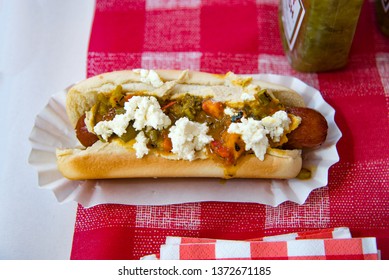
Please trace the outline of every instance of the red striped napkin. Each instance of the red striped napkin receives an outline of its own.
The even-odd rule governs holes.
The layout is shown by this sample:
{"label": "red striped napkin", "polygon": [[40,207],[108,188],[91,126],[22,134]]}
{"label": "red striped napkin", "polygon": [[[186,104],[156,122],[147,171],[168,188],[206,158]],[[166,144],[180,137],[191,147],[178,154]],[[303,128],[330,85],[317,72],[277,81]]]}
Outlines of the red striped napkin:
{"label": "red striped napkin", "polygon": [[377,250],[376,239],[371,237],[365,238],[352,238],[348,228],[342,227],[311,231],[300,233],[301,232],[259,238],[245,241],[223,240],[201,238],[179,237],[167,237],[165,243],[160,248],[160,252],[156,254],[143,257],[143,260],[229,260],[257,260],[261,259],[288,260],[375,260],[379,259],[379,251]]}

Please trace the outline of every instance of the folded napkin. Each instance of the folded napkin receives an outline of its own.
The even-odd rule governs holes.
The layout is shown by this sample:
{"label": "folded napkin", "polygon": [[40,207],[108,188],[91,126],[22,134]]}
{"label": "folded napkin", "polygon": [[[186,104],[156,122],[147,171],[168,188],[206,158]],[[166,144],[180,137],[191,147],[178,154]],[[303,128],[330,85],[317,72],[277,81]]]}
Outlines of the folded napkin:
{"label": "folded napkin", "polygon": [[379,257],[375,238],[352,238],[348,228],[343,227],[341,228],[335,228],[265,237],[243,241],[182,237],[167,237],[165,243],[160,248],[160,252],[156,254],[146,256],[140,259],[147,260],[229,260],[233,259],[248,260],[270,259],[279,260],[348,260],[352,259],[363,260],[377,260]]}

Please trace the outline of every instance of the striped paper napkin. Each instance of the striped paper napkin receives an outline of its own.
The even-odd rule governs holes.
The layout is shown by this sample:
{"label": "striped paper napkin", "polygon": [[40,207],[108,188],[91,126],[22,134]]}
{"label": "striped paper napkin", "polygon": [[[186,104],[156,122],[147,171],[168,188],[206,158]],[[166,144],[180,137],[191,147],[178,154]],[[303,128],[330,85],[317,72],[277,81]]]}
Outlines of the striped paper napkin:
{"label": "striped paper napkin", "polygon": [[348,228],[342,227],[340,228],[334,228],[272,236],[242,241],[199,238],[183,237],[167,237],[165,243],[160,248],[160,252],[156,254],[146,256],[140,259],[147,260],[238,260],[258,260],[262,259],[271,260],[364,260],[375,260],[379,259],[379,251],[377,250],[376,239],[372,237],[362,238],[352,238],[351,234]]}

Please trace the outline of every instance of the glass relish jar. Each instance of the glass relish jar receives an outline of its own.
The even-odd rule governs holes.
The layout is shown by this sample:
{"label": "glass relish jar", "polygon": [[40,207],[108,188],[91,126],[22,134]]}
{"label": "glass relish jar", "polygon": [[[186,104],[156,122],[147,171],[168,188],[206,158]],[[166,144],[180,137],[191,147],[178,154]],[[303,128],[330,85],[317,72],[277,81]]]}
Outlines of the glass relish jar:
{"label": "glass relish jar", "polygon": [[347,64],[349,53],[358,21],[363,0],[280,0],[279,5],[279,15],[280,31],[285,52],[289,62],[294,69],[301,72],[320,72],[333,70],[341,68]]}
{"label": "glass relish jar", "polygon": [[375,2],[376,12],[377,22],[383,34],[386,34],[384,35],[389,36],[389,0],[376,0]]}

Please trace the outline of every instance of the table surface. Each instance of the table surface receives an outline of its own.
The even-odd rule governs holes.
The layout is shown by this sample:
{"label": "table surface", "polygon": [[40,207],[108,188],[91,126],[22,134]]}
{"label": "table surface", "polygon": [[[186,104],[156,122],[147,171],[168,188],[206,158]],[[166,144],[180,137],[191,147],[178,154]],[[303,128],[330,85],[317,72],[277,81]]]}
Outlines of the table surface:
{"label": "table surface", "polygon": [[[0,124],[3,135],[0,139],[0,147],[7,147],[1,155],[0,168],[0,259],[69,259],[70,255],[77,203],[58,204],[52,192],[38,188],[36,172],[27,162],[30,149],[28,138],[36,115],[45,105],[51,95],[86,76],[86,56],[94,7],[94,0],[79,1],[77,0],[61,1],[44,0],[38,1],[18,0],[7,1],[0,0],[0,62],[0,89],[5,119]],[[23,99],[19,98],[21,91],[25,93]]]}

